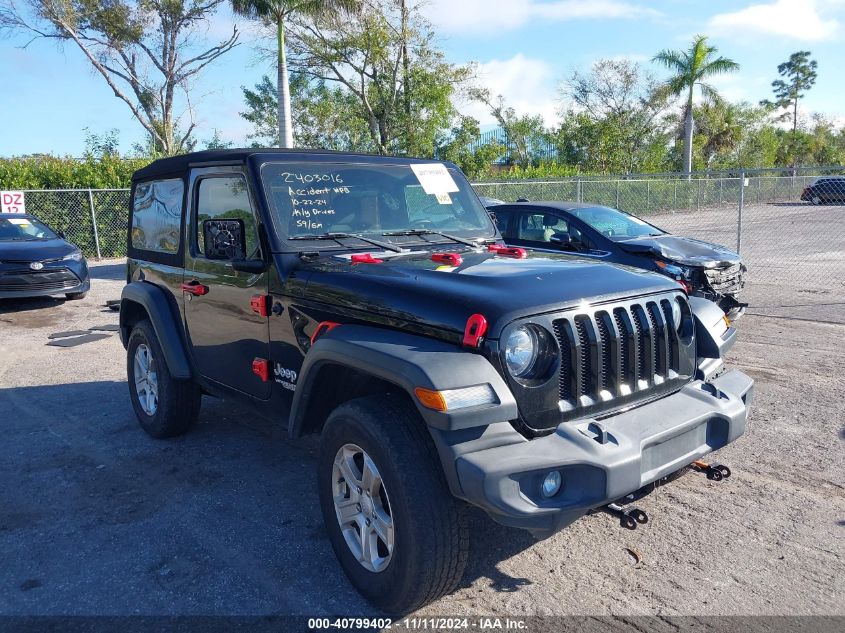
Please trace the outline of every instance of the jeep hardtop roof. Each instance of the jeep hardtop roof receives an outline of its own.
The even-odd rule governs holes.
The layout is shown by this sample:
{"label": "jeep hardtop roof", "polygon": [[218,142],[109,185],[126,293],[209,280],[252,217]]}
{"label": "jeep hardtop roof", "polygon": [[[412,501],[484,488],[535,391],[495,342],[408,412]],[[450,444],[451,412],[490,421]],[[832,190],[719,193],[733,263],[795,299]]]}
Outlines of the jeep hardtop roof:
{"label": "jeep hardtop roof", "polygon": [[312,161],[327,162],[340,161],[394,164],[398,161],[404,164],[439,162],[454,167],[451,162],[426,159],[368,154],[327,150],[297,148],[291,149],[269,148],[238,148],[240,149],[207,150],[178,155],[159,159],[133,173],[133,181],[140,181],[164,177],[172,177],[184,172],[192,166],[200,166],[217,163],[241,163],[253,156],[258,156],[261,161],[269,161],[281,158],[294,161]]}

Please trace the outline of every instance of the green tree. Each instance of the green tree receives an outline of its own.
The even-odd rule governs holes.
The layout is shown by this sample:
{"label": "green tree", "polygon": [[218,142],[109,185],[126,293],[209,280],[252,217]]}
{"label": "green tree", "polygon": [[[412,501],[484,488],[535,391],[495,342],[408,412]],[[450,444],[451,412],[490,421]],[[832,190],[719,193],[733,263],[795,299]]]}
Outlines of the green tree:
{"label": "green tree", "polygon": [[[324,81],[312,79],[300,73],[292,73],[290,79],[291,98],[299,105],[292,113],[293,132],[299,146],[303,147],[349,151],[372,152],[374,148],[365,121],[360,117],[355,98],[341,87],[330,87]],[[253,125],[253,131],[248,137],[258,145],[272,144],[278,139],[277,92],[276,87],[268,76],[264,76],[254,89],[242,88],[247,109],[239,114]]]}
{"label": "green tree", "polygon": [[294,146],[293,127],[291,119],[291,100],[286,49],[286,26],[289,20],[296,16],[311,20],[337,12],[348,14],[357,10],[360,4],[358,0],[232,0],[232,6],[236,13],[251,19],[259,20],[266,26],[275,29],[277,51],[277,115],[279,131],[278,141],[281,148],[289,148]]}
{"label": "green tree", "polygon": [[693,115],[693,103],[695,87],[699,86],[704,97],[713,98],[718,97],[718,93],[713,86],[704,82],[708,77],[737,71],[740,65],[733,60],[723,57],[716,57],[717,48],[709,45],[706,36],[697,35],[687,51],[667,50],[661,51],[651,60],[662,65],[674,73],[667,82],[667,87],[673,95],[685,97],[684,112],[684,139],[683,172],[689,175],[692,165],[693,137],[694,120]]}
{"label": "green tree", "polygon": [[[212,46],[200,42],[197,33],[225,0],[110,0],[106,2],[91,0],[29,0],[19,3],[14,0],[0,0],[0,31],[26,33],[36,39],[42,38],[71,44],[80,50],[97,73],[105,80],[112,92],[128,106],[149,137],[154,153],[168,155],[186,150],[195,126],[190,100],[191,81],[207,66],[237,45],[238,29],[233,26],[232,35]],[[185,110],[179,114],[173,113],[179,96]]]}
{"label": "green tree", "polygon": [[506,136],[506,149],[509,153],[508,162],[522,168],[539,164],[541,158],[538,151],[540,147],[548,144],[549,134],[542,116],[538,115],[519,115],[514,108],[506,105],[504,98],[500,94],[494,99],[488,89],[475,87],[469,91],[470,97],[484,104],[488,109]]}
{"label": "green tree", "polygon": [[670,97],[669,91],[637,64],[624,60],[603,59],[594,63],[589,73],[574,72],[560,87],[561,97],[570,103],[570,108],[561,111],[562,123],[555,136],[560,155],[589,171],[616,172],[631,172],[662,168],[668,142],[668,127],[667,122]]}
{"label": "green tree", "polygon": [[777,69],[779,74],[787,80],[779,79],[771,83],[775,97],[775,101],[763,100],[760,105],[773,108],[792,108],[793,133],[797,132],[798,124],[798,102],[814,84],[817,77],[817,62],[810,59],[810,51],[798,51],[790,56],[789,60],[779,65]]}
{"label": "green tree", "polygon": [[474,143],[480,136],[479,122],[471,117],[461,117],[457,125],[447,134],[442,134],[443,138],[439,141],[437,155],[439,159],[451,161],[458,165],[469,178],[478,178],[489,171],[491,164],[504,153],[505,147],[495,140],[481,144]]}
{"label": "green tree", "polygon": [[205,150],[219,150],[228,149],[233,146],[233,142],[224,140],[218,129],[214,127],[212,137],[205,142]]}
{"label": "green tree", "polygon": [[403,0],[372,0],[363,4],[354,21],[337,14],[325,14],[314,20],[298,19],[292,23],[290,42],[292,67],[301,74],[340,88],[355,99],[355,109],[368,130],[373,150],[382,154],[392,153],[426,156],[433,155],[438,135],[453,124],[457,114],[451,98],[471,74],[471,67],[451,65],[436,46],[431,26],[422,15],[417,4],[409,8]]}

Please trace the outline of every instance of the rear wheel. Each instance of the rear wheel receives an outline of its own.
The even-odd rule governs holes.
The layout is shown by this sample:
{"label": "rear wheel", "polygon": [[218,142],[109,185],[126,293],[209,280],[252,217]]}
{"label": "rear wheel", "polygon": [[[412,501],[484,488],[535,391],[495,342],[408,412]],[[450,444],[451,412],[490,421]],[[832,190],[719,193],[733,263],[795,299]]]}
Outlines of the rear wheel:
{"label": "rear wheel", "polygon": [[176,380],[171,376],[155,332],[148,319],[135,324],[130,334],[127,350],[127,375],[132,405],[141,426],[150,435],[156,438],[165,438],[184,434],[195,424],[200,410],[201,392],[198,386],[189,380]]}
{"label": "rear wheel", "polygon": [[318,465],[318,475],[321,509],[332,546],[344,571],[357,590],[374,605],[390,613],[407,613],[454,590],[461,578],[467,561],[469,541],[465,506],[451,495],[430,437],[416,410],[407,401],[387,396],[372,396],[358,399],[342,404],[330,415],[322,433]]}

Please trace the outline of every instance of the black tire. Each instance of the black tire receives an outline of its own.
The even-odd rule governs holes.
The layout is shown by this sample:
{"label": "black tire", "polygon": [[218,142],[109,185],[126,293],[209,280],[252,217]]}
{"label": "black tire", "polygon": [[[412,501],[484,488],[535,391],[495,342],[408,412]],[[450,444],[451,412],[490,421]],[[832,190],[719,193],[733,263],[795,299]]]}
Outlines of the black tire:
{"label": "black tire", "polygon": [[[130,334],[127,349],[127,375],[131,402],[141,427],[152,437],[161,439],[184,434],[194,426],[198,418],[201,400],[201,390],[192,380],[177,380],[172,377],[166,364],[163,353],[152,325],[148,320],[142,320],[135,324]],[[141,345],[145,345],[150,353],[156,377],[158,398],[156,407],[153,415],[148,414],[142,405],[136,388],[135,361],[136,352]]]}
{"label": "black tire", "polygon": [[77,293],[68,293],[65,295],[68,300],[79,300],[83,299],[87,296],[88,292],[81,292]]}
{"label": "black tire", "polygon": [[[371,396],[353,400],[341,405],[331,413],[322,432],[318,463],[318,481],[321,507],[330,541],[343,570],[357,590],[375,606],[390,614],[407,613],[453,591],[461,580],[468,559],[469,541],[466,506],[450,494],[433,442],[417,411],[405,400],[389,396]],[[333,465],[339,450],[346,444],[358,445],[375,463],[388,495],[394,531],[394,550],[386,568],[378,572],[367,570],[356,558],[345,541],[335,510],[333,495]]]}

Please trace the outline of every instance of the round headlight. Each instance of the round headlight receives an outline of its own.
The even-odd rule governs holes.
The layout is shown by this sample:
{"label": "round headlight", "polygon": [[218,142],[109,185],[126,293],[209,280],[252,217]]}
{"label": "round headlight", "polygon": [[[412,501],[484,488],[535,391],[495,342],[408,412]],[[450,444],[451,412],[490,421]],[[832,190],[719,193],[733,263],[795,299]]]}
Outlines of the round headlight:
{"label": "round headlight", "polygon": [[527,375],[532,369],[537,359],[539,350],[537,334],[533,329],[525,326],[520,326],[511,332],[506,341],[504,349],[505,360],[509,372],[515,377],[521,377]]}
{"label": "round headlight", "polygon": [[680,331],[681,327],[682,309],[679,298],[676,298],[672,303],[672,322],[677,330]]}

